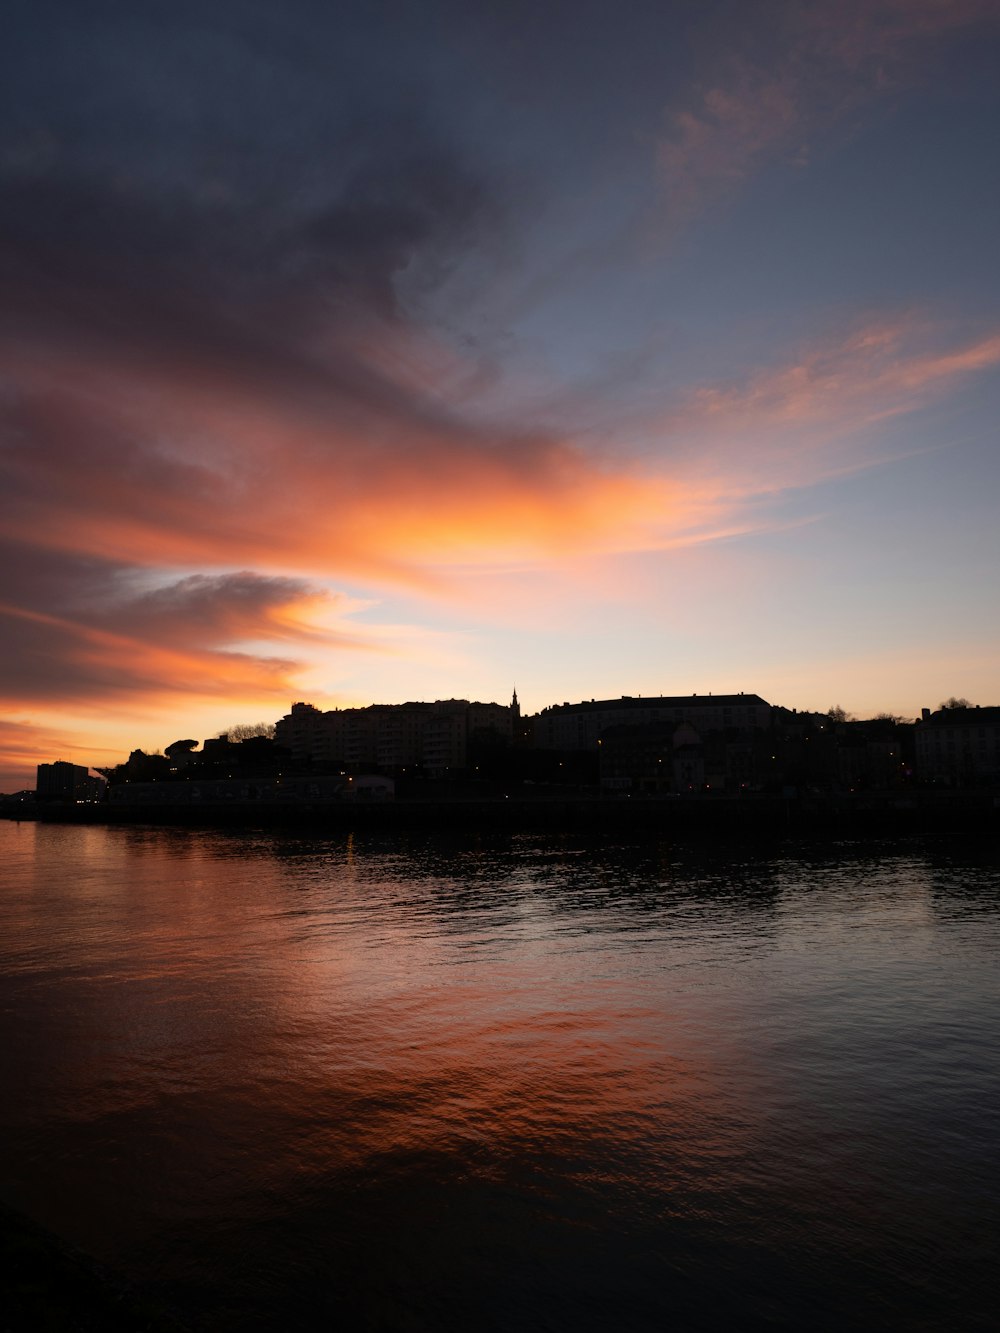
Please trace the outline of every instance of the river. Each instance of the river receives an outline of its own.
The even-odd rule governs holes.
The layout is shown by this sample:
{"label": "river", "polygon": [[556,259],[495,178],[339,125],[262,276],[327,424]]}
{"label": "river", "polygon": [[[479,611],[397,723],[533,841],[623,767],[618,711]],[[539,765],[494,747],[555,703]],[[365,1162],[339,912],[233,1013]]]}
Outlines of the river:
{"label": "river", "polygon": [[1000,850],[982,842],[690,844],[500,835],[323,837],[0,822],[0,1198],[124,1277],[197,1330],[307,1329],[466,1330],[967,1329],[997,1326],[994,1251],[1000,1218]]}

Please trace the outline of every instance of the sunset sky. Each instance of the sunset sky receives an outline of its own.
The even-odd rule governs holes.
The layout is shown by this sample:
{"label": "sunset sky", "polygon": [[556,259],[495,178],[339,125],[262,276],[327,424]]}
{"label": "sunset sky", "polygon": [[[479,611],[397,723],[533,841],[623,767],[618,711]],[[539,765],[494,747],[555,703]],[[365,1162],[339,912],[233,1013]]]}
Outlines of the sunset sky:
{"label": "sunset sky", "polygon": [[453,697],[507,701],[515,684],[525,710],[592,696],[750,690],[786,707],[914,714],[952,694],[1000,704],[1000,3],[996,0],[562,0],[228,3],[13,0],[0,49],[0,410],[3,618],[0,791],[32,784],[39,760],[102,764],[240,722],[277,719],[298,698],[326,707]]}

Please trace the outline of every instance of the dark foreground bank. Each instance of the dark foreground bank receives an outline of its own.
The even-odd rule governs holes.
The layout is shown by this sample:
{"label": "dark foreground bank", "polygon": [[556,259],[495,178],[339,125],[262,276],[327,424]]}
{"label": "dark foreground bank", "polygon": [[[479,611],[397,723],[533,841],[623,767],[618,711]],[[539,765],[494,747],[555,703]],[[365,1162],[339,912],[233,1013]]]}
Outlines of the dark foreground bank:
{"label": "dark foreground bank", "polygon": [[306,803],[239,801],[195,804],[151,803],[65,805],[57,802],[0,809],[4,817],[49,822],[117,825],[150,824],[200,827],[287,828],[339,833],[361,832],[498,830],[512,832],[589,833],[679,838],[815,837],[825,839],[882,838],[964,834],[991,835],[1000,833],[1000,796],[990,791],[924,792],[908,798],[880,797],[787,798],[774,796],[617,799],[586,795],[556,795],[543,799],[513,795],[497,799],[429,799],[376,802],[335,801]]}

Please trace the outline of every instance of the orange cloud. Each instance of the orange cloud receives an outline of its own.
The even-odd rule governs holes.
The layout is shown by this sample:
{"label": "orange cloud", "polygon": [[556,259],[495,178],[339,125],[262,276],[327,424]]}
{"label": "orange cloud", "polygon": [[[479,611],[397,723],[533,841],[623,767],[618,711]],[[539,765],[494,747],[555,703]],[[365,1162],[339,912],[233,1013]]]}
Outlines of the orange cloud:
{"label": "orange cloud", "polygon": [[[140,360],[112,342],[75,350],[55,344],[6,346],[6,363],[20,391],[6,403],[5,549],[0,555],[0,580],[7,586],[0,607],[16,649],[0,665],[0,698],[35,707],[132,713],[141,701],[147,720],[122,746],[149,745],[151,718],[172,701],[186,713],[212,699],[248,716],[283,711],[318,658],[345,649],[384,656],[393,649],[385,634],[352,621],[352,610],[313,580],[360,576],[371,582],[432,586],[439,570],[454,563],[645,545],[685,504],[681,489],[626,464],[604,464],[571,442],[544,435],[486,430],[418,400],[404,411],[394,399],[415,392],[372,377],[363,400],[318,376],[304,394],[297,374],[288,382],[218,366],[211,377],[172,358]],[[240,567],[283,571],[265,577]]]}
{"label": "orange cloud", "polygon": [[[106,579],[104,604],[75,605],[81,589],[69,586],[63,596],[75,609],[64,616],[24,605],[0,604],[0,623],[10,649],[0,662],[0,703],[27,716],[16,724],[0,725],[0,790],[33,784],[34,766],[41,758],[68,757],[79,763],[115,761],[137,744],[156,747],[165,742],[154,722],[173,729],[179,710],[188,718],[212,702],[237,714],[277,716],[297,690],[302,661],[232,648],[233,643],[251,635],[264,642],[284,640],[306,646],[319,642],[327,649],[357,645],[345,635],[322,631],[306,619],[326,603],[308,592],[297,602],[294,582],[241,574],[224,578],[193,578],[128,599]],[[21,589],[22,600],[46,598],[45,580]]]}
{"label": "orange cloud", "polygon": [[[298,680],[315,654],[363,648],[370,654],[386,651],[378,641],[346,629],[345,608],[334,598],[299,580],[250,574],[187,577],[150,590],[135,591],[131,570],[33,551],[25,577],[14,580],[17,603],[0,604],[0,618],[10,649],[0,661],[0,703],[6,707],[102,713],[145,710],[146,714],[169,706],[224,699],[235,708],[266,707],[271,712],[299,690]],[[18,551],[8,546],[0,554],[17,574]],[[276,643],[291,649],[295,656],[273,654]],[[44,609],[55,601],[63,610]]]}
{"label": "orange cloud", "polygon": [[[116,696],[138,688],[145,695],[181,690],[209,694],[231,695],[234,691],[267,692],[279,699],[288,693],[291,663],[280,659],[260,658],[248,654],[169,647],[127,634],[113,632],[67,618],[0,604],[0,615],[10,626],[17,621],[22,643],[26,625],[42,634],[35,640],[39,645],[38,656],[47,655],[60,665],[60,699],[67,696],[63,673],[72,666],[91,682],[92,691]],[[20,697],[30,692],[30,681],[21,680]]]}
{"label": "orange cloud", "polygon": [[10,452],[9,532],[23,540],[110,559],[174,565],[263,562],[316,573],[334,569],[411,579],[415,565],[490,555],[602,549],[649,541],[650,531],[684,506],[681,491],[627,463],[601,463],[568,440],[479,429],[446,419],[436,422],[385,420],[371,412],[345,411],[337,399],[303,408],[287,395],[240,383],[192,384],[152,370],[119,386],[111,369],[56,363],[22,368],[21,379],[35,390],[19,404],[20,428],[32,447]]}

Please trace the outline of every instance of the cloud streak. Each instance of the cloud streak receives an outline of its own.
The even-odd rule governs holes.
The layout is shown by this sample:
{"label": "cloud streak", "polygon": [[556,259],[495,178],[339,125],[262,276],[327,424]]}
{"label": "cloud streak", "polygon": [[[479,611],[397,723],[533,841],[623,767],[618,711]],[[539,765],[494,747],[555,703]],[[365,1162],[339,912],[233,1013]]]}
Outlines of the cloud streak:
{"label": "cloud streak", "polygon": [[903,319],[870,321],[847,335],[810,343],[789,365],[757,372],[741,384],[701,387],[692,392],[684,419],[710,427],[716,422],[724,428],[740,422],[753,429],[793,428],[841,433],[892,415],[916,410],[936,395],[947,392],[968,376],[1000,365],[1000,334],[992,332],[969,341],[941,345],[941,332],[923,320]]}
{"label": "cloud streak", "polygon": [[699,476],[735,497],[750,498],[782,490],[813,485],[891,457],[877,448],[878,428],[890,419],[913,413],[962,387],[972,376],[1000,368],[1000,332],[992,331],[959,340],[954,332],[913,316],[869,320],[850,332],[811,341],[784,364],[756,370],[741,380],[703,385],[692,390],[652,428],[678,452],[679,474],[693,480]]}
{"label": "cloud streak", "polygon": [[[220,648],[251,637],[290,641],[320,638],[314,629],[297,626],[294,616],[314,607],[318,597],[292,581],[268,580],[247,574],[207,580],[190,579],[132,599],[105,600],[103,605],[71,604],[72,610],[61,614],[29,605],[25,587],[19,587],[20,603],[0,603],[0,617],[20,651],[6,655],[0,667],[0,697],[8,699],[108,704],[139,694],[146,698],[185,692],[206,696],[228,694],[285,697],[296,664],[291,660]],[[331,647],[350,647],[349,637],[330,634],[322,639]]]}

